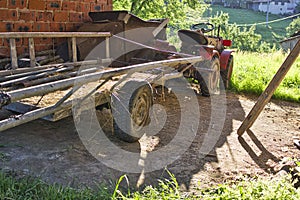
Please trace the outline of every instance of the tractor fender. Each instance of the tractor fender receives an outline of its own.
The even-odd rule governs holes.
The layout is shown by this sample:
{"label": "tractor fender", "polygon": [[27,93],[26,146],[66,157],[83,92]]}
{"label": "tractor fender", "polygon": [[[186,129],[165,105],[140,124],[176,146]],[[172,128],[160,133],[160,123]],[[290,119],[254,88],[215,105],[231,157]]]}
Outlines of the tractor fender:
{"label": "tractor fender", "polygon": [[220,55],[218,51],[217,50],[213,50],[212,58],[219,58],[220,60]]}
{"label": "tractor fender", "polygon": [[231,55],[234,51],[235,50],[230,50],[226,49],[222,51],[220,58],[220,66],[221,70],[226,70],[228,63],[229,59]]}

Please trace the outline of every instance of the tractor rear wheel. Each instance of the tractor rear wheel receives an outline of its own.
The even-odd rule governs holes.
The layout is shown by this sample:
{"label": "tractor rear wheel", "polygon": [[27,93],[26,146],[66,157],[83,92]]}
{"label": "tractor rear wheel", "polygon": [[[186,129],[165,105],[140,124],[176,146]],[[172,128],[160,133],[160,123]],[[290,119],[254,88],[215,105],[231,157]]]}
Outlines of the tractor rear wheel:
{"label": "tractor rear wheel", "polygon": [[220,73],[220,62],[219,58],[215,57],[209,62],[208,70],[209,69],[213,70],[212,71],[206,74],[204,78],[208,89],[210,94],[217,93],[219,91]]}
{"label": "tractor rear wheel", "polygon": [[131,81],[126,83],[123,87],[113,94],[111,98],[111,106],[113,118],[113,122],[114,134],[120,139],[127,142],[135,142],[141,138],[144,133],[144,127],[149,124],[150,120],[150,109],[153,103],[152,91],[151,86],[144,82]]}

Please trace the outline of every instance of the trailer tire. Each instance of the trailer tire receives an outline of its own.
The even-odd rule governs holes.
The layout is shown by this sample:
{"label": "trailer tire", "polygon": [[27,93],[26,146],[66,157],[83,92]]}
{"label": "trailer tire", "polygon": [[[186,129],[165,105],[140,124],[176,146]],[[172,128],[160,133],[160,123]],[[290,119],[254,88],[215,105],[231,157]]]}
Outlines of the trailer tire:
{"label": "trailer tire", "polygon": [[234,56],[230,55],[226,69],[227,70],[221,70],[221,72],[220,72],[223,83],[225,89],[228,89],[230,86],[230,82],[232,74],[233,68],[233,57]]}
{"label": "trailer tire", "polygon": [[135,142],[141,138],[144,133],[144,127],[150,123],[150,109],[153,103],[153,99],[152,88],[148,83],[144,82],[133,81],[129,81],[120,89],[114,93],[111,98],[111,106],[113,118],[113,124],[114,134],[120,139],[126,142]]}

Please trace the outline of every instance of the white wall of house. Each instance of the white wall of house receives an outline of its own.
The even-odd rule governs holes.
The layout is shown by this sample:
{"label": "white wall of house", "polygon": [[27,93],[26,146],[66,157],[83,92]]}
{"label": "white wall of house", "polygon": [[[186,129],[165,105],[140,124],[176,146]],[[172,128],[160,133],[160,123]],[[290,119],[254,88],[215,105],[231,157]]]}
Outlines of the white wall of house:
{"label": "white wall of house", "polygon": [[[269,5],[269,12],[273,14],[284,14],[293,13],[294,11],[295,5],[296,7],[295,3],[291,3],[283,2],[284,3],[278,2],[270,2]],[[266,12],[267,12],[267,2],[261,2],[259,5],[259,11]]]}

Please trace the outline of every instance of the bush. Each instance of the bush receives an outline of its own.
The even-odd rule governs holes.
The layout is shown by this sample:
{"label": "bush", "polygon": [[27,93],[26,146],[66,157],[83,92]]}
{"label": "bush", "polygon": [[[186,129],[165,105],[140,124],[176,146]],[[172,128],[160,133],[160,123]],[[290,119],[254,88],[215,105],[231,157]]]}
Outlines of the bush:
{"label": "bush", "polygon": [[295,32],[300,31],[300,17],[299,17],[295,19],[289,24],[290,25],[286,28],[287,34],[288,37],[294,34]]}

